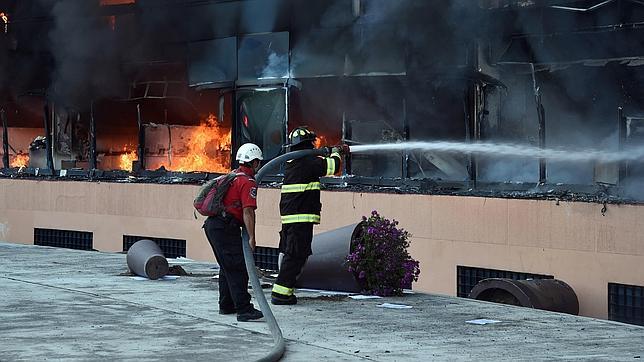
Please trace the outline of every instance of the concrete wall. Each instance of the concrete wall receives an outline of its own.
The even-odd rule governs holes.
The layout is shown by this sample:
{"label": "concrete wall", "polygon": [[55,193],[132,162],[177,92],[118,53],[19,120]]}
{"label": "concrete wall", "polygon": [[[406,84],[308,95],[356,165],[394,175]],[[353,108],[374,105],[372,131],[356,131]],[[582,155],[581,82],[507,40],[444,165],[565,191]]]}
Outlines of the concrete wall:
{"label": "concrete wall", "polygon": [[[644,206],[628,205],[609,205],[603,216],[600,204],[445,196],[380,194],[341,192],[323,192],[323,221],[315,230],[320,232],[343,226],[358,220],[375,209],[388,218],[394,218],[413,234],[411,253],[421,264],[421,278],[414,288],[423,291],[452,295],[456,295],[456,265],[510,270],[520,272],[550,274],[570,284],[579,296],[581,315],[607,318],[607,282],[644,285],[644,210]],[[187,256],[194,259],[213,260],[213,255],[201,229],[202,219],[194,220],[191,202],[197,190],[197,186],[15,180],[1,179],[0,187],[0,236],[3,240],[27,244],[33,243],[33,227],[93,231],[95,249],[107,251],[122,251],[122,235],[127,234],[183,239],[187,240]],[[279,226],[278,204],[279,189],[260,189],[258,196],[258,245],[277,246]]]}

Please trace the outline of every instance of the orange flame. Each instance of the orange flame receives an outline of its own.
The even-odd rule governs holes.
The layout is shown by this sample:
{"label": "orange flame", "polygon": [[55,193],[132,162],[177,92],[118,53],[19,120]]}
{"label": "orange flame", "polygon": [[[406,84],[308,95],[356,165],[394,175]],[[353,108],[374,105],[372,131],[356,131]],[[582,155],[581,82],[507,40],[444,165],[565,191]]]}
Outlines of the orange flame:
{"label": "orange flame", "polygon": [[230,171],[231,131],[219,125],[215,116],[211,113],[204,122],[194,130],[186,143],[188,151],[188,155],[178,159],[176,165],[173,163],[171,169],[177,171],[200,171],[226,173]]}
{"label": "orange flame", "polygon": [[25,154],[19,154],[15,155],[10,163],[10,167],[27,167],[29,163],[29,155]]}
{"label": "orange flame", "polygon": [[135,151],[128,152],[124,149],[127,153],[122,154],[119,159],[119,169],[123,170],[132,171],[132,162],[138,159],[137,152]]}
{"label": "orange flame", "polygon": [[116,17],[114,16],[109,16],[108,15],[107,20],[108,25],[112,31],[115,31],[116,29]]}
{"label": "orange flame", "polygon": [[327,146],[327,140],[325,136],[318,135],[314,143],[315,148],[319,148],[323,146]]}
{"label": "orange flame", "polygon": [[8,25],[9,19],[7,14],[3,12],[0,12],[0,19],[3,21],[4,25],[4,33],[6,34],[8,31]]}

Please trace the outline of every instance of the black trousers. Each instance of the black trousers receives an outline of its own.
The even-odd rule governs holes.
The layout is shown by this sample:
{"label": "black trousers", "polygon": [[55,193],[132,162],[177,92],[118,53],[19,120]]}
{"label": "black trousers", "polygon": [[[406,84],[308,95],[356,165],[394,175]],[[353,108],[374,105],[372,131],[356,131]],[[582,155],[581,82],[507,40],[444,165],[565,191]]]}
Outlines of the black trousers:
{"label": "black trousers", "polygon": [[242,246],[241,229],[241,224],[233,218],[209,217],[204,224],[205,233],[210,243],[220,268],[219,275],[219,308],[225,310],[235,310],[239,313],[248,312],[254,308],[250,301],[251,297],[247,290],[249,277],[245,265]]}
{"label": "black trousers", "polygon": [[275,283],[288,288],[293,288],[300,273],[308,258],[312,253],[311,246],[313,235],[313,223],[294,223],[292,224],[284,224],[280,233],[280,252],[284,253],[278,276]]}

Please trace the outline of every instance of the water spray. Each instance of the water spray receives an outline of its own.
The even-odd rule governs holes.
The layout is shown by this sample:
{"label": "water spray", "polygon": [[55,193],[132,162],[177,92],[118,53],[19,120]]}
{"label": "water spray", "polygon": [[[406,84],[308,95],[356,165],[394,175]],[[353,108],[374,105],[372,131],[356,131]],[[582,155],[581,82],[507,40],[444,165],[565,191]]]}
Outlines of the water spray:
{"label": "water spray", "polygon": [[559,148],[543,149],[535,146],[505,143],[479,142],[471,143],[443,141],[433,141],[429,142],[409,142],[363,145],[349,145],[350,152],[354,154],[365,153],[375,153],[407,150],[412,151],[438,152],[513,157],[520,157],[540,159],[541,158],[556,161],[563,161],[578,162],[589,161],[610,162],[635,161],[644,159],[644,146],[630,148],[623,151],[609,151],[593,149],[571,149]]}

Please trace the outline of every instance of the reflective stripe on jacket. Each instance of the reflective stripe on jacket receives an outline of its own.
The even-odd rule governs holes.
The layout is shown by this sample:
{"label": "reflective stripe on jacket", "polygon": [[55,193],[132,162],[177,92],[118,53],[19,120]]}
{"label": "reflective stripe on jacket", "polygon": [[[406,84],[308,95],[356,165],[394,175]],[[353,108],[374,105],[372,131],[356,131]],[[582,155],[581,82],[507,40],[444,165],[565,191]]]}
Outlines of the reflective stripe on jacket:
{"label": "reflective stripe on jacket", "polygon": [[341,163],[339,154],[334,154],[330,157],[308,156],[287,162],[284,174],[284,179],[281,192],[280,209],[282,224],[297,223],[319,223],[321,207],[320,198],[320,177],[333,175],[339,171]]}

